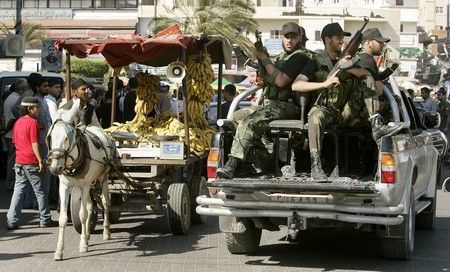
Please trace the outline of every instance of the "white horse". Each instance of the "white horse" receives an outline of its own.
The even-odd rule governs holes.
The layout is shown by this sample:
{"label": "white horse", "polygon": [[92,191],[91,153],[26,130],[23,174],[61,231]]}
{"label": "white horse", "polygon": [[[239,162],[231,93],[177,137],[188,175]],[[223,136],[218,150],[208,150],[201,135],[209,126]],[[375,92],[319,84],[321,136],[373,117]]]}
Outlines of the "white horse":
{"label": "white horse", "polygon": [[[90,222],[93,209],[90,193],[91,186],[96,182],[100,182],[102,190],[101,195],[101,200],[104,211],[103,234],[103,239],[107,241],[110,237],[109,209],[110,203],[108,189],[107,174],[109,170],[108,160],[114,159],[117,154],[114,143],[108,135],[100,128],[92,126],[88,126],[82,129],[74,127],[74,121],[79,111],[79,101],[73,103],[69,111],[60,109],[57,114],[57,118],[48,133],[47,144],[50,150],[48,158],[49,170],[55,175],[59,175],[60,185],[59,192],[61,203],[59,222],[59,233],[57,246],[54,256],[55,261],[63,259],[64,237],[64,233],[68,219],[67,212],[70,187],[78,187],[81,194],[81,207],[79,213],[81,225],[81,234],[79,248],[79,252],[87,252],[90,235]],[[93,139],[96,137],[101,142],[101,146],[94,144]]]}

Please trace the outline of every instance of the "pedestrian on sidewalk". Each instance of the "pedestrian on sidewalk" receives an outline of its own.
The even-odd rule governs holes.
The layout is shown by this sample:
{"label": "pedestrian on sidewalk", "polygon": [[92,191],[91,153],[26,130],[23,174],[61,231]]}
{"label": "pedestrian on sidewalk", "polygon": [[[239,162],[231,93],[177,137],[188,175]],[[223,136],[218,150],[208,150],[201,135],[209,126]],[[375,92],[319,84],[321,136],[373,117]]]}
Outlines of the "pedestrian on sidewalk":
{"label": "pedestrian on sidewalk", "polygon": [[21,116],[14,125],[13,134],[13,140],[16,150],[15,172],[16,176],[14,190],[9,210],[7,214],[7,228],[10,230],[18,228],[21,216],[26,184],[31,184],[37,199],[40,216],[40,227],[47,227],[56,226],[56,222],[51,220],[50,211],[48,201],[48,196],[45,192],[42,182],[42,174],[44,171],[44,166],[41,154],[39,148],[39,130],[38,119],[40,112],[40,104],[38,99],[34,97],[25,97],[20,104]]}

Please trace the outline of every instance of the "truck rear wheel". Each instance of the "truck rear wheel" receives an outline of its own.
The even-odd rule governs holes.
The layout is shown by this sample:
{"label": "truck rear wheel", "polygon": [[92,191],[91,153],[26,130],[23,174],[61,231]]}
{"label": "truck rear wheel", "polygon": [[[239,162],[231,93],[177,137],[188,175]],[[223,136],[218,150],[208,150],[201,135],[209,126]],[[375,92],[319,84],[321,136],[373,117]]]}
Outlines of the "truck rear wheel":
{"label": "truck rear wheel", "polygon": [[[424,200],[428,200],[432,203],[425,209],[416,216],[416,226],[418,229],[427,230],[433,230],[435,227],[436,205],[436,191],[435,189],[435,194],[433,198],[427,198]],[[441,175],[441,165],[439,160],[437,165],[436,180],[436,185],[440,183]]]}
{"label": "truck rear wheel", "polygon": [[170,230],[172,234],[177,235],[181,235],[189,233],[191,222],[191,209],[189,191],[185,183],[174,183],[169,186],[167,194],[167,218],[169,225]]}
{"label": "truck rear wheel", "polygon": [[397,237],[383,237],[382,243],[383,251],[385,257],[391,259],[403,259],[405,260],[410,258],[414,250],[415,230],[415,202],[413,190],[411,190],[410,199],[410,203],[409,208],[407,214],[403,215],[404,219],[400,225],[395,226],[391,226],[392,232]]}
{"label": "truck rear wheel", "polygon": [[241,222],[243,223],[246,229],[244,233],[225,233],[226,237],[226,241],[227,247],[229,252],[233,254],[249,254],[254,253],[258,249],[261,237],[262,229],[256,228],[254,222],[249,219],[243,219]]}

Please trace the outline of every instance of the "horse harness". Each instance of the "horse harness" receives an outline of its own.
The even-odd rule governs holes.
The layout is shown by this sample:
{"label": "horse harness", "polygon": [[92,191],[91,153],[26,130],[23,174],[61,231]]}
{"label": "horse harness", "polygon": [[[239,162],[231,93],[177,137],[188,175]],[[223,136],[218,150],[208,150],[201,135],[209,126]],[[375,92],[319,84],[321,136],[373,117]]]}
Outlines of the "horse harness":
{"label": "horse harness", "polygon": [[[50,150],[48,155],[48,159],[58,159],[64,156],[64,175],[76,178],[84,178],[87,173],[89,169],[88,164],[87,165],[88,160],[93,160],[99,163],[107,165],[107,163],[96,160],[91,157],[88,145],[87,137],[89,137],[84,133],[88,134],[93,143],[96,148],[100,149],[102,146],[100,139],[94,134],[90,132],[85,129],[83,131],[79,128],[75,128],[75,141],[73,145],[67,150],[63,148],[55,148]],[[77,158],[73,158],[70,154],[74,148],[77,148],[78,152]],[[67,157],[72,160],[72,165],[66,166]],[[56,120],[50,130],[51,131],[56,123],[64,120]],[[59,151],[58,155],[54,154]]]}

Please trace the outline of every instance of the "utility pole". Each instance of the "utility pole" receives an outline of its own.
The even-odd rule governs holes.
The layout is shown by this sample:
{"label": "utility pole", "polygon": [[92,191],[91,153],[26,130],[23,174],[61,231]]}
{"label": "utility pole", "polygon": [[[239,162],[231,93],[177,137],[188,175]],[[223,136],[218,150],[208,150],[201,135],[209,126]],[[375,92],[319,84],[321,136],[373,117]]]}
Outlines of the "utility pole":
{"label": "utility pole", "polygon": [[[22,0],[16,0],[16,17],[15,34],[22,34]],[[21,71],[22,67],[22,57],[16,57],[16,71]]]}
{"label": "utility pole", "polygon": [[154,0],[154,25],[153,34],[154,36],[157,32],[157,9],[158,1],[156,0]]}

